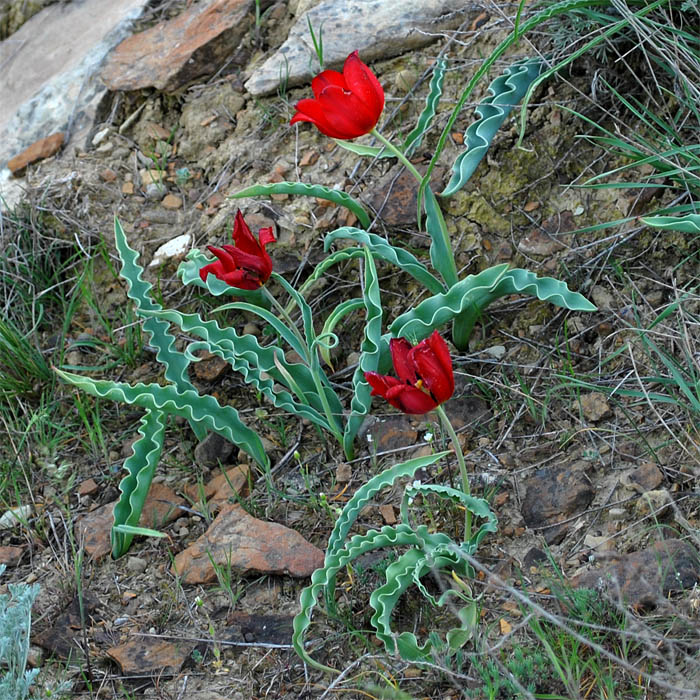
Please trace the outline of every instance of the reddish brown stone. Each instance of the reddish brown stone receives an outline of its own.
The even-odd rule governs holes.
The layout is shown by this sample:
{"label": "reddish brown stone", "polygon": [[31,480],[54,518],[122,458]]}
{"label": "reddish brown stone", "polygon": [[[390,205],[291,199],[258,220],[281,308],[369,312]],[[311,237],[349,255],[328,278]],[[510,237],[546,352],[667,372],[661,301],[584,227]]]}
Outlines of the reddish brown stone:
{"label": "reddish brown stone", "polygon": [[634,470],[630,476],[630,481],[638,486],[642,492],[651,491],[657,489],[663,482],[664,477],[663,474],[654,463],[646,461],[641,464],[638,468]]}
{"label": "reddish brown stone", "polygon": [[178,672],[191,653],[195,645],[190,642],[175,642],[149,637],[139,637],[124,644],[108,649],[106,653],[118,664],[122,673],[128,676],[149,676],[155,674],[174,674]]}
{"label": "reddish brown stone", "polygon": [[195,4],[173,19],[158,24],[123,41],[110,56],[102,73],[102,78],[110,90],[135,90],[150,87],[154,87],[167,92],[173,92],[195,79],[213,74],[230,55],[250,27],[253,20],[253,0],[213,0],[212,2]]}
{"label": "reddish brown stone", "polygon": [[7,166],[13,175],[17,176],[21,175],[28,165],[52,156],[59,151],[64,142],[64,135],[61,131],[35,142],[19,154],[8,161]]}
{"label": "reddish brown stone", "polygon": [[113,521],[113,513],[114,503],[108,503],[94,510],[76,522],[75,528],[78,545],[82,544],[87,554],[96,560],[100,560],[111,552],[110,531]]}
{"label": "reddish brown stone", "polygon": [[172,569],[174,574],[182,577],[182,583],[209,583],[216,580],[216,573],[213,564],[231,568],[239,572],[253,572],[291,575],[299,577],[306,577],[323,564],[323,552],[303,538],[299,533],[279,524],[265,522],[252,517],[237,505],[226,505],[212,523],[206,533],[190,546],[176,556]]}
{"label": "reddish brown stone", "polygon": [[542,531],[547,544],[559,543],[565,535],[570,524],[556,525],[586,510],[594,496],[594,491],[584,467],[578,463],[569,465],[539,469],[525,482],[526,494],[522,504],[521,510],[525,523],[531,528]]}
{"label": "reddish brown stone", "polygon": [[[113,511],[115,503],[108,503],[96,509],[76,522],[76,535],[80,542],[84,543],[85,550],[93,559],[98,560],[104,557],[111,552],[111,545],[110,534],[113,523]],[[151,487],[142,511],[139,523],[141,527],[153,528],[157,529],[179,517],[181,513],[178,506],[184,504],[184,499],[176,495],[169,487],[159,483],[153,483]]]}
{"label": "reddish brown stone", "polygon": [[230,367],[229,363],[213,353],[205,352],[200,355],[200,360],[194,364],[194,372],[196,377],[201,380],[211,382],[218,380]]}
{"label": "reddish brown stone", "polygon": [[81,483],[78,488],[78,492],[79,496],[90,496],[95,494],[98,490],[98,485],[93,478],[89,478]]}
{"label": "reddish brown stone", "polygon": [[[391,170],[372,188],[371,203],[382,219],[388,226],[406,226],[411,224],[415,225],[416,217],[418,187],[413,175],[404,169],[399,175],[399,170],[396,168]],[[434,191],[439,191],[442,187],[445,174],[445,169],[441,167],[436,167],[431,178],[431,185]]]}
{"label": "reddish brown stone", "polygon": [[24,547],[10,546],[2,546],[0,549],[0,564],[12,567],[18,565],[24,553],[25,549]]}
{"label": "reddish brown stone", "polygon": [[160,483],[152,483],[139,520],[139,526],[157,529],[181,516],[182,512],[179,508],[180,505],[184,505],[185,501],[170,488],[164,484]]}
{"label": "reddish brown stone", "polygon": [[616,601],[621,601],[637,607],[653,606],[661,603],[668,594],[675,591],[689,591],[700,582],[700,557],[696,549],[687,542],[676,539],[670,539],[658,542],[642,551],[622,556],[598,569],[587,571],[572,579],[572,585],[578,588],[592,588],[604,593]]}
{"label": "reddish brown stone", "polygon": [[241,464],[216,477],[209,482],[208,487],[212,492],[209,501],[210,505],[217,503],[223,503],[227,501],[235,495],[244,493],[247,489],[248,485],[248,479],[250,470],[248,464]]}

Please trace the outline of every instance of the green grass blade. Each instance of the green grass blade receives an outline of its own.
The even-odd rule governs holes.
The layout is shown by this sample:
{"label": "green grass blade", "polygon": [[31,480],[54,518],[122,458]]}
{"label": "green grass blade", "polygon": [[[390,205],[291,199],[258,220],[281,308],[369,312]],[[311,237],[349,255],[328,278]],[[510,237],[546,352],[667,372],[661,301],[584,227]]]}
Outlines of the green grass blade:
{"label": "green grass blade", "polygon": [[257,434],[241,422],[237,411],[231,406],[221,406],[213,396],[202,396],[192,390],[180,391],[172,385],[162,386],[153,383],[149,384],[138,383],[134,386],[125,383],[94,379],[58,370],[55,370],[59,377],[92,395],[143,407],[152,411],[158,410],[199,422],[208,430],[216,432],[240,447],[267,471],[269,467],[269,459]]}
{"label": "green grass blade", "polygon": [[260,196],[268,196],[272,194],[289,194],[316,197],[330,201],[345,208],[354,213],[361,225],[365,228],[369,228],[371,221],[368,214],[359,202],[343,192],[319,185],[313,185],[296,182],[282,182],[263,185],[254,185],[229,196],[234,199],[238,198]]}
{"label": "green grass blade", "polygon": [[402,149],[407,157],[413,154],[421,144],[424,135],[429,129],[436,114],[436,111],[442,92],[445,70],[447,63],[446,58],[442,57],[436,61],[427,96],[425,105],[414,128],[407,136],[402,146]]}
{"label": "green grass blade", "polygon": [[386,239],[378,235],[352,227],[341,227],[328,234],[324,240],[324,250],[327,251],[332,243],[339,239],[349,239],[366,246],[373,255],[395,265],[412,276],[434,294],[445,291],[444,285],[435,277],[429,271],[418,259],[405,249],[391,245]]}
{"label": "green grass blade", "polygon": [[[138,431],[141,436],[133,443],[131,455],[125,460],[123,467],[127,473],[119,484],[120,498],[113,509],[114,526],[125,525],[137,527],[153,476],[162,452],[165,429],[165,413],[158,409],[148,409],[143,417]],[[112,557],[116,559],[126,553],[135,534],[112,529],[111,536]]]}
{"label": "green grass blade", "polygon": [[485,155],[493,138],[513,108],[519,103],[526,93],[528,88],[541,72],[544,63],[538,58],[531,58],[516,62],[505,70],[503,74],[494,80],[488,88],[491,94],[474,109],[478,119],[469,126],[464,135],[465,151],[459,155],[453,166],[451,179],[440,196],[447,197],[453,195],[465,185]]}

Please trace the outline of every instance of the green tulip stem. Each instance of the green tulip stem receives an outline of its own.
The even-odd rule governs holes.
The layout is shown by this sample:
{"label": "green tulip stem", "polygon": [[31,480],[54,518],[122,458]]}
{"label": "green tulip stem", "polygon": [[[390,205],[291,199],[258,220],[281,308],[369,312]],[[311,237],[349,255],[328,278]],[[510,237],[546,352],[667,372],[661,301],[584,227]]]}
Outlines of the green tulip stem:
{"label": "green tulip stem", "polygon": [[[449,435],[454,447],[459,467],[462,483],[462,490],[466,495],[470,495],[470,485],[463,452],[456,432],[441,404],[435,409],[441,420],[442,425]],[[464,542],[469,541],[471,537],[472,514],[470,510],[466,507],[465,516],[465,523]]]}
{"label": "green tulip stem", "polygon": [[302,347],[306,349],[306,357],[302,358],[309,368],[330,429],[340,444],[343,445],[343,435],[337,424],[337,420],[333,414],[320,377],[321,371],[317,351],[314,347],[314,338],[311,339],[311,343],[303,337],[296,325],[291,318],[288,311],[264,285],[261,290],[300,341]]}
{"label": "green tulip stem", "polygon": [[418,171],[408,159],[405,154],[374,128],[369,132],[376,138],[407,168],[420,184],[423,178]]}

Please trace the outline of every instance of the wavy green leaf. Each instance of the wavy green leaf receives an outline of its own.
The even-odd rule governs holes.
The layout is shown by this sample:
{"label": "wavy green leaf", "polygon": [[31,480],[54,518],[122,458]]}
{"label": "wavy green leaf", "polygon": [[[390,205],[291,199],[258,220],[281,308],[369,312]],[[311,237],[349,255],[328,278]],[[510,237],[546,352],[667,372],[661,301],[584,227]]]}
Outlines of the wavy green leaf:
{"label": "wavy green leaf", "polygon": [[299,289],[300,294],[306,294],[310,287],[323,276],[328,269],[336,264],[364,256],[364,250],[354,247],[344,249],[338,250],[330,254],[316,265],[313,272],[304,282]]}
{"label": "wavy green leaf", "polygon": [[700,233],[700,215],[696,214],[689,214],[682,216],[650,216],[641,218],[641,222],[646,225],[663,230],[671,230],[686,233],[696,234]]}
{"label": "wavy green leaf", "polygon": [[[415,584],[423,594],[427,592],[420,579],[427,574],[445,568],[462,572],[464,568],[465,562],[457,551],[447,551],[449,543],[445,543],[442,548],[430,546],[419,549],[409,549],[386,569],[386,583],[373,591],[370,597],[370,606],[376,611],[370,621],[376,631],[376,636],[383,642],[387,652],[400,655],[402,659],[411,663],[434,662],[433,654],[444,655],[460,631],[465,642],[473,631],[462,626],[448,630],[448,642],[444,643],[433,633],[423,645],[419,644],[416,636],[410,632],[394,633],[391,627],[391,617],[397,602],[410,585]],[[443,595],[437,602],[432,596],[428,595],[430,602],[441,607],[445,605],[450,596]],[[457,615],[463,624],[467,616]]]}
{"label": "wavy green leaf", "polygon": [[382,318],[383,312],[381,304],[380,289],[375,265],[370,251],[365,247],[365,283],[363,291],[363,299],[366,310],[364,336],[361,346],[358,366],[353,375],[353,396],[351,402],[351,410],[346,422],[343,439],[343,444],[346,455],[352,455],[354,440],[371,406],[371,389],[364,376],[365,371],[377,371],[381,348]]}
{"label": "wavy green leaf", "polygon": [[269,461],[261,441],[257,434],[241,422],[237,410],[230,406],[221,406],[213,396],[202,396],[192,390],[180,391],[172,385],[164,386],[139,383],[133,386],[125,383],[94,379],[58,370],[54,370],[63,380],[74,385],[92,395],[143,407],[151,411],[161,411],[165,413],[181,416],[191,421],[198,421],[208,430],[216,432],[243,449],[267,471],[269,470]]}
{"label": "wavy green leaf", "polygon": [[360,203],[344,192],[319,185],[314,185],[297,182],[281,182],[262,185],[254,185],[229,196],[234,199],[243,197],[266,196],[273,194],[290,194],[315,197],[327,200],[344,207],[354,213],[361,225],[366,228],[370,227],[371,219]]}
{"label": "wavy green leaf", "polygon": [[343,548],[343,544],[352,526],[358,518],[361,511],[380,491],[391,486],[399,479],[412,477],[419,469],[428,467],[437,462],[449,453],[449,451],[444,451],[427,456],[414,458],[394,465],[373,477],[358,489],[344,507],[336,522],[328,541],[325,561],[335,556]]}
{"label": "wavy green leaf", "polygon": [[426,484],[415,483],[407,485],[404,491],[404,496],[401,507],[401,521],[410,525],[408,514],[408,508],[411,500],[419,494],[425,495],[431,493],[458,503],[463,506],[479,518],[484,520],[477,532],[473,534],[466,544],[475,549],[489,532],[497,532],[497,519],[486,500],[469,495],[458,489],[436,484]]}
{"label": "wavy green leaf", "polygon": [[429,129],[436,114],[436,110],[441,96],[445,70],[447,63],[446,58],[440,57],[436,62],[433,72],[425,105],[414,128],[408,135],[404,141],[402,148],[405,155],[409,157],[415,152],[420,145],[424,135]]}
{"label": "wavy green leaf", "polygon": [[439,533],[431,535],[423,525],[415,531],[406,525],[400,524],[396,526],[385,526],[380,531],[372,530],[363,535],[355,535],[345,547],[331,557],[327,557],[324,566],[314,571],[311,577],[311,584],[302,590],[300,597],[300,611],[294,619],[292,643],[297,654],[308,664],[320,670],[332,673],[339,673],[339,671],[315,661],[304,649],[304,635],[310,625],[312,613],[316,605],[319,594],[326,589],[330,580],[334,581],[339,571],[360,556],[375,549],[398,546],[424,546],[426,539],[437,538],[441,541],[450,542],[449,538]]}
{"label": "wavy green leaf", "polygon": [[[148,409],[142,419],[138,430],[140,437],[132,444],[132,453],[125,461],[123,467],[127,473],[118,485],[121,495],[113,510],[114,526],[122,525],[137,526],[145,503],[153,476],[162,452],[165,427],[165,413],[158,409]],[[112,558],[117,558],[128,552],[134,533],[125,533],[112,528],[111,535]]]}
{"label": "wavy green leaf", "polygon": [[297,335],[289,327],[270,311],[246,302],[232,302],[219,306],[215,311],[219,312],[227,310],[236,310],[243,311],[257,315],[269,325],[297,354],[307,362],[309,358],[308,349]]}
{"label": "wavy green leaf", "polygon": [[[276,407],[310,420],[324,429],[331,431],[323,414],[323,409],[308,367],[298,363],[288,363],[281,348],[275,345],[261,346],[256,337],[250,334],[239,335],[232,327],[221,328],[215,320],[204,321],[198,314],[186,314],[173,310],[158,311],[160,317],[178,325],[185,333],[195,335],[205,341],[201,347],[229,362],[234,370],[241,373],[245,382],[251,384],[269,398]],[[285,372],[290,376],[301,395],[298,401],[282,387],[289,384],[286,377],[278,368],[283,367]],[[201,348],[195,342],[188,347],[189,354]],[[336,398],[336,410],[342,413],[342,406]],[[270,378],[264,377],[262,373],[266,373]]]}
{"label": "wavy green leaf", "polygon": [[[138,262],[139,254],[129,246],[119,219],[115,217],[114,222],[115,244],[121,260],[120,274],[127,281],[127,295],[134,303],[137,315],[145,316],[141,311],[154,311],[161,310],[161,306],[152,300],[151,294],[152,284],[143,279],[143,269]],[[149,335],[153,346],[157,348],[156,359],[165,366],[165,378],[172,382],[181,390],[195,390],[186,373],[189,363],[183,354],[175,349],[175,338],[169,331],[168,324],[152,316],[144,321],[143,328]],[[198,439],[203,439],[206,434],[202,427],[196,423],[190,424]]]}
{"label": "wavy green leaf", "polygon": [[[364,299],[349,299],[336,306],[326,320],[320,335],[322,337],[332,335],[335,328],[340,321],[346,316],[355,311],[365,307]],[[326,344],[321,347],[321,354],[326,364],[333,369],[333,365],[331,361],[330,354],[331,346]]]}
{"label": "wavy green leaf", "polygon": [[432,265],[441,275],[448,289],[458,283],[458,275],[454,257],[440,205],[432,191],[428,187],[424,194],[424,206],[426,213],[426,229],[431,237],[430,256]]}
{"label": "wavy green leaf", "polygon": [[451,196],[465,185],[483,158],[493,138],[511,111],[522,99],[531,83],[539,76],[544,64],[540,58],[531,58],[518,61],[506,69],[503,74],[491,83],[488,89],[491,95],[483,100],[475,109],[478,119],[467,128],[464,135],[465,151],[458,156],[452,168],[453,174],[441,196],[446,197]]}
{"label": "wavy green leaf", "polygon": [[445,286],[436,278],[428,270],[418,259],[405,249],[394,246],[381,236],[353,227],[341,227],[328,234],[324,240],[324,250],[327,251],[332,243],[339,239],[348,239],[367,246],[372,255],[395,265],[412,276],[425,287],[433,293],[439,293],[445,291]]}
{"label": "wavy green leaf", "polygon": [[405,337],[414,342],[427,337],[434,330],[442,326],[461,314],[468,319],[470,329],[488,305],[497,298],[513,294],[528,294],[561,307],[578,311],[593,311],[597,308],[581,295],[568,289],[566,283],[550,278],[538,278],[534,273],[521,269],[507,270],[508,264],[502,264],[487,269],[476,275],[470,275],[453,286],[448,292],[430,297],[414,308],[398,317],[389,328],[393,337]]}

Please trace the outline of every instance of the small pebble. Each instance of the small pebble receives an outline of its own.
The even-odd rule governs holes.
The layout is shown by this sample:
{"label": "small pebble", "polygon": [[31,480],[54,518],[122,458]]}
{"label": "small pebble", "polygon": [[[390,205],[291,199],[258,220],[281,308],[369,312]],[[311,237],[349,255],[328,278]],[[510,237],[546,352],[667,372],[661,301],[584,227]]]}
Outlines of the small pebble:
{"label": "small pebble", "polygon": [[130,572],[138,574],[143,573],[146,569],[148,564],[146,560],[135,556],[130,556],[127,561],[127,568]]}

